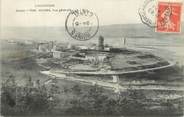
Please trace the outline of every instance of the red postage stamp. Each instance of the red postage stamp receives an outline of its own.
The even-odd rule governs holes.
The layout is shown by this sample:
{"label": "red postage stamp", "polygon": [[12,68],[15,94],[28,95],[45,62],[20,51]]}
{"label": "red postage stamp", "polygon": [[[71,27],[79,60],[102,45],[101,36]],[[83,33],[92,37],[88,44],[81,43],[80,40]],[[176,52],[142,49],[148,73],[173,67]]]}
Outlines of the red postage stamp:
{"label": "red postage stamp", "polygon": [[182,3],[168,2],[159,2],[158,5],[158,12],[156,20],[156,31],[159,32],[176,32],[176,33],[181,31],[181,13]]}

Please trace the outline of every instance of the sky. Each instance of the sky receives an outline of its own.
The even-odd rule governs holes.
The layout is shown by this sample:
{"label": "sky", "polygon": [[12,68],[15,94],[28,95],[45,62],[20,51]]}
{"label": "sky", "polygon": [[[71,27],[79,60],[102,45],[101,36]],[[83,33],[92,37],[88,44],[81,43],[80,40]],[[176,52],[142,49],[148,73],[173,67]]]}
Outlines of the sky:
{"label": "sky", "polygon": [[[64,26],[64,25],[68,12],[16,12],[16,10],[29,9],[34,9],[35,5],[42,4],[53,4],[56,6],[54,7],[50,7],[56,9],[88,9],[98,15],[100,25],[121,24],[129,24],[142,23],[138,14],[138,10],[145,0],[1,0],[1,25],[4,26],[20,26],[24,27],[25,26]],[[184,17],[184,8],[183,11],[182,17]]]}

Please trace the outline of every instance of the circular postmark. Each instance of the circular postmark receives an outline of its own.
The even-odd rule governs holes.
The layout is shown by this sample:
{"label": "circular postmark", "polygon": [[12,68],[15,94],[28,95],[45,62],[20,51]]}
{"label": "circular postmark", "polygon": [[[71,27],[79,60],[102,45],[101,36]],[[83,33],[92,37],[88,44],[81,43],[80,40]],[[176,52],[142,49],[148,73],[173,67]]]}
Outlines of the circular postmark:
{"label": "circular postmark", "polygon": [[99,27],[99,22],[98,18],[96,14],[86,9],[82,9],[80,10],[74,10],[69,13],[67,17],[65,22],[65,26],[66,30],[71,37],[77,40],[84,41],[91,39],[94,35],[95,36],[98,31]]}
{"label": "circular postmark", "polygon": [[145,0],[144,2],[139,9],[139,15],[141,19],[142,23],[143,23],[150,27],[155,28],[156,26],[156,16],[157,12],[156,14],[157,10],[157,4],[156,0]]}

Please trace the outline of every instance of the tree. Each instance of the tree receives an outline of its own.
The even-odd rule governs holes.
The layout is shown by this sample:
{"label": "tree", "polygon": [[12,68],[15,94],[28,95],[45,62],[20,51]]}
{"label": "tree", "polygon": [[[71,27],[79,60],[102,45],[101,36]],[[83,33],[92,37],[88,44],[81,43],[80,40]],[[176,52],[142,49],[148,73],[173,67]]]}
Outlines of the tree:
{"label": "tree", "polygon": [[35,115],[40,115],[44,113],[45,114],[51,112],[52,108],[56,105],[51,104],[54,102],[52,101],[50,101],[48,95],[45,90],[42,90],[42,88],[32,88],[31,91],[29,87],[20,86],[22,87],[17,86],[11,87],[8,85],[3,84],[2,88],[1,89],[2,92],[1,97],[1,109],[2,115],[30,115],[28,114]]}
{"label": "tree", "polygon": [[8,78],[5,82],[4,85],[11,87],[15,87],[16,85],[15,76],[11,74],[10,74]]}
{"label": "tree", "polygon": [[145,104],[141,103],[146,101],[146,99],[145,95],[141,92],[137,92],[136,90],[130,89],[125,93],[121,93],[120,98],[118,100],[119,111],[121,111],[118,113],[125,114],[129,114],[131,115],[135,114],[139,114],[143,112],[144,112],[145,108],[144,110],[144,105]]}
{"label": "tree", "polygon": [[98,85],[96,85],[92,87],[89,91],[85,97],[84,95],[84,100],[86,104],[86,110],[87,108],[89,112],[90,110],[92,114],[100,114],[104,113],[104,110],[105,104],[108,98],[107,96],[103,94],[103,90],[102,88],[97,86]]}
{"label": "tree", "polygon": [[[17,113],[18,111],[20,115],[24,114],[28,115],[30,114],[35,115],[39,115],[45,113],[43,114],[48,113],[49,113],[52,107],[51,103],[47,94],[45,91],[42,91],[42,88],[35,88],[31,90],[31,92],[29,89],[28,87],[24,87],[24,90],[22,90],[22,94],[21,92],[17,97],[18,99],[17,101],[18,105],[16,109],[17,109]],[[29,93],[27,93],[28,89],[30,91]]]}
{"label": "tree", "polygon": [[83,101],[78,98],[73,98],[75,99],[70,100],[71,107],[66,110],[67,115],[68,114],[77,115],[82,115],[86,114],[86,110],[85,107],[81,104],[84,104],[81,102]]}
{"label": "tree", "polygon": [[71,88],[73,93],[78,96],[82,93],[81,91],[81,87],[80,89],[79,85],[75,85]]}
{"label": "tree", "polygon": [[30,76],[29,75],[27,81],[26,86],[31,88],[32,87],[33,87],[32,77]]}
{"label": "tree", "polygon": [[119,114],[118,105],[118,101],[112,98],[109,98],[105,103],[104,110],[104,114],[109,115],[118,115]]}

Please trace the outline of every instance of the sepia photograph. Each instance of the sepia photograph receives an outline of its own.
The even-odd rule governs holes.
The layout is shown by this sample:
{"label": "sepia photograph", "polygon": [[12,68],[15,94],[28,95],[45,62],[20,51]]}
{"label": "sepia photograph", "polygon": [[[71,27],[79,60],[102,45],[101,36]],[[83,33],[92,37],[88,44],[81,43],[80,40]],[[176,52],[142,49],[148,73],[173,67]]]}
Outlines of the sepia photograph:
{"label": "sepia photograph", "polygon": [[98,117],[102,116],[123,117],[184,117],[184,15],[183,0],[15,0],[1,0],[0,21],[1,26],[0,35],[0,116],[5,117],[76,117]]}

